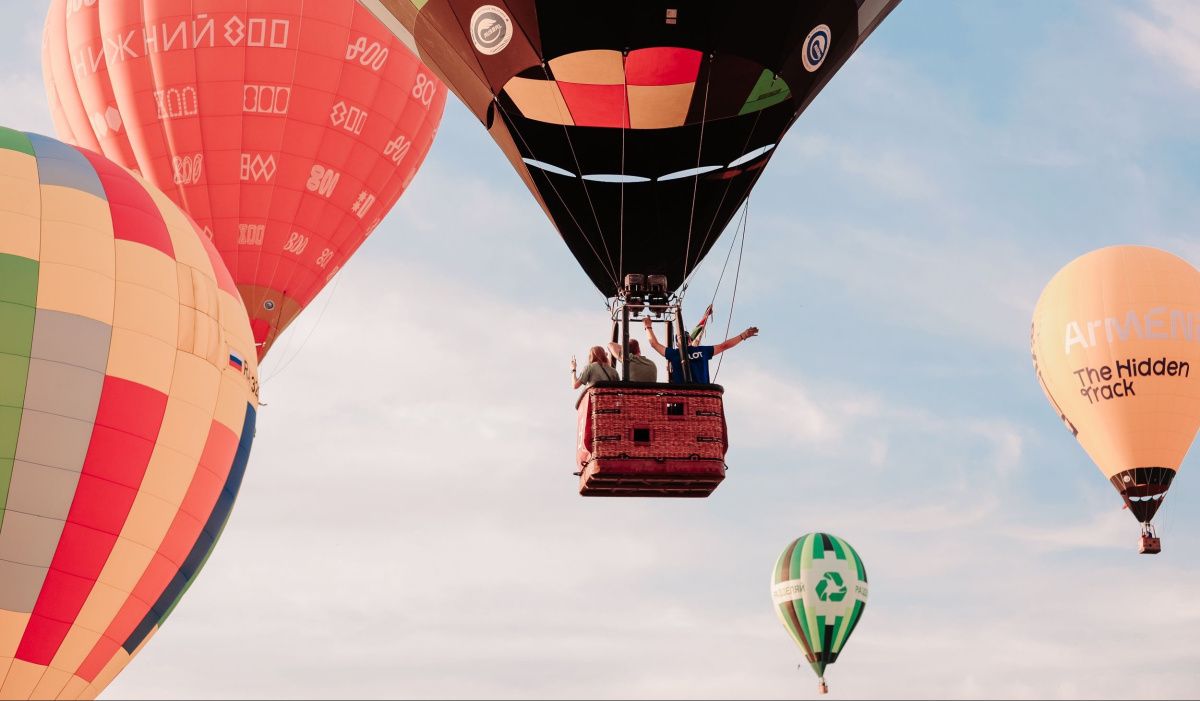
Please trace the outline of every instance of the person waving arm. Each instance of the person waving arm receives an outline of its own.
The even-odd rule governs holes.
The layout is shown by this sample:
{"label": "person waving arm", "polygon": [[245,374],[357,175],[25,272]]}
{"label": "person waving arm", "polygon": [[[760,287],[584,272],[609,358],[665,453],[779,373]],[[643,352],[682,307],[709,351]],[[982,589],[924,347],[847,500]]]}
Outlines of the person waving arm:
{"label": "person waving arm", "polygon": [[643,319],[644,326],[647,333],[649,342],[652,348],[661,355],[666,356],[666,350],[662,343],[656,337],[651,319],[648,316]]}
{"label": "person waving arm", "polygon": [[747,339],[756,336],[759,332],[758,328],[752,326],[736,336],[730,338],[713,347],[713,354],[715,355],[727,350],[737,345]]}

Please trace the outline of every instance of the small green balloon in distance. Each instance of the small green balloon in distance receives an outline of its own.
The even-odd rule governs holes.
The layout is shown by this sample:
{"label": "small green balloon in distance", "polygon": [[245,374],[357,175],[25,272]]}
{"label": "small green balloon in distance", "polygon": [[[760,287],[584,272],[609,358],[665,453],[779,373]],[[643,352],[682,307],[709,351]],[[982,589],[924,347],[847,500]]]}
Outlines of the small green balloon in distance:
{"label": "small green balloon in distance", "polygon": [[792,542],[777,559],[772,576],[772,597],[776,613],[790,635],[803,652],[819,679],[821,694],[828,690],[824,678],[826,667],[836,661],[845,643],[861,619],[868,594],[867,574],[861,558],[847,542],[833,535],[818,532],[805,535]]}

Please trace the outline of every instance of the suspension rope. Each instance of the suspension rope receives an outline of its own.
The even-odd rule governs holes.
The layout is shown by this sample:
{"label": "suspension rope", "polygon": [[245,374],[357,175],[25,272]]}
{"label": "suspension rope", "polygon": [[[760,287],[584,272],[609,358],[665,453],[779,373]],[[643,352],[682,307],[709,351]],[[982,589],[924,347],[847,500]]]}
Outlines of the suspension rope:
{"label": "suspension rope", "polygon": [[[703,154],[703,146],[705,130],[707,119],[707,110],[713,63],[713,56],[710,52],[708,56],[708,63],[706,74],[705,87],[697,149],[696,163],[695,168],[699,170]],[[684,268],[684,283],[689,279],[690,253],[700,175],[693,175],[693,189],[687,233],[687,241],[685,249]],[[680,302],[683,301],[686,284],[681,286]]]}
{"label": "suspension rope", "polygon": [[[560,202],[575,226],[599,263],[606,268],[613,281],[617,285],[617,278],[612,266],[612,260],[602,234],[601,243],[606,251],[603,258],[585,229],[577,218],[560,191],[550,178],[546,176],[546,181],[550,186],[551,190]],[[537,155],[518,127],[516,122],[506,118],[505,123],[510,129],[533,159],[538,160]],[[497,110],[501,110],[507,118],[508,113],[498,99],[493,102]],[[584,192],[591,206],[591,199],[584,183]],[[583,182],[580,174],[576,173],[575,176]],[[608,295],[601,293],[606,300]],[[608,259],[605,265],[605,257]]]}
{"label": "suspension rope", "polygon": [[621,277],[624,271],[623,262],[624,240],[624,196],[626,171],[625,167],[626,145],[626,135],[627,129],[625,121],[629,116],[627,75],[624,64],[627,55],[623,52],[622,58],[623,82],[622,102],[623,106],[621,130],[621,143],[620,166],[621,181],[619,187],[619,235],[617,281],[618,290],[623,286],[624,281]]}
{"label": "suspension rope", "polygon": [[[614,282],[618,283],[613,271],[611,254],[607,249],[607,245],[603,238],[595,208],[582,176],[578,160],[564,122],[563,127],[565,139],[571,151],[576,167],[575,176],[580,179],[585,194],[597,225],[597,231],[601,236],[601,242],[604,248],[607,261],[607,269]],[[585,230],[571,210],[562,194],[548,176],[546,179],[552,191],[567,212],[575,226],[591,250],[597,261],[603,266],[606,259],[602,258]],[[505,123],[534,160],[540,160],[528,142],[518,128],[517,123],[505,109],[497,94],[493,94],[492,106],[497,110],[503,113],[506,118]],[[447,35],[435,24],[430,24],[430,28],[437,33],[443,41],[448,41]],[[491,87],[481,71],[472,71],[490,92]],[[539,56],[545,79],[550,80],[550,74],[544,58]],[[465,21],[460,17],[456,17],[461,22]],[[602,296],[607,300],[607,296],[601,292]],[[560,107],[560,117],[563,117]],[[520,29],[524,34],[524,28]],[[525,39],[529,39],[528,34]]]}
{"label": "suspension rope", "polygon": [[[335,278],[319,314],[298,348],[293,354],[289,357],[269,375],[262,378],[261,384],[264,386],[270,380],[281,375],[301,353],[322,320],[342,279],[342,275],[338,274]],[[339,269],[339,273],[344,272]]]}
{"label": "suspension rope", "polygon": [[[754,137],[762,114],[761,110],[755,114],[755,120],[749,132],[741,150],[745,153]],[[717,210],[721,209],[732,187],[733,177],[726,180],[725,187],[717,206]],[[715,219],[710,225],[700,246],[700,250],[703,250],[708,241],[712,236],[716,221]],[[683,287],[686,288],[691,276],[696,272],[694,268],[685,279]],[[746,190],[748,194],[753,186],[753,182]],[[761,175],[762,168],[758,171]],[[718,236],[722,231],[717,232]]]}
{"label": "suspension rope", "polygon": [[[747,199],[742,220],[741,239],[733,289],[730,304],[726,327],[724,336],[728,340],[735,305],[738,285],[740,278],[740,270],[743,257],[746,234],[748,227],[748,221],[749,199]],[[721,369],[724,356],[723,352],[718,360],[718,364],[713,376],[713,382],[715,383]]]}
{"label": "suspension rope", "polygon": [[[613,261],[604,236],[603,227],[600,222],[596,208],[593,200],[588,189],[587,182],[583,177],[583,170],[579,160],[564,119],[563,118],[561,127],[564,135],[564,139],[570,151],[575,167],[576,175],[579,179],[595,223],[597,234],[598,234],[608,262],[608,267],[613,279],[615,286],[620,287],[619,270],[614,273],[613,268]],[[541,64],[545,80],[549,81],[553,80],[545,60]],[[586,234],[577,220],[575,222],[580,231],[586,238]],[[591,246],[595,255],[599,260],[599,255],[589,241],[589,246]],[[528,149],[528,144],[522,136],[522,141]],[[497,99],[495,104],[500,105],[499,100]],[[625,136],[622,130],[622,138]],[[573,213],[571,218],[575,220]],[[533,153],[532,148],[529,153]],[[599,262],[603,263],[603,259]]]}
{"label": "suspension rope", "polygon": [[[731,241],[723,266],[714,290],[712,298],[709,305],[711,307],[715,302],[734,248],[737,244],[739,236],[735,233],[735,235]],[[740,232],[744,238],[744,229],[749,206],[749,199],[748,197],[742,208],[742,212],[738,222],[735,228],[735,232]]]}

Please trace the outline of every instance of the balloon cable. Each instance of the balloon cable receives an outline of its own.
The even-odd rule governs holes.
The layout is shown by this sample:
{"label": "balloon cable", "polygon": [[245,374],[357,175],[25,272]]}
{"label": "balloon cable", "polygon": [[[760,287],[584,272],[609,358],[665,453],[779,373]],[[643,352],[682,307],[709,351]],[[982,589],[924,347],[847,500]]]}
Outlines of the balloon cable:
{"label": "balloon cable", "polygon": [[[749,199],[748,197],[743,212],[741,232],[741,239],[739,247],[739,255],[735,272],[735,276],[724,337],[728,339],[734,310],[736,302],[736,297],[740,275],[740,270],[743,258],[744,246],[748,224]],[[713,376],[713,381],[715,384],[722,366],[724,356],[723,352],[718,359],[718,364]],[[716,296],[714,291],[714,301]]]}
{"label": "balloon cable", "polygon": [[[703,143],[707,118],[707,110],[713,65],[713,56],[710,52],[708,56],[709,63],[706,71],[704,101],[703,102],[697,148],[696,169],[700,168],[703,155]],[[695,217],[695,212],[700,174],[696,173],[693,177],[693,189],[687,234],[687,239],[683,264],[684,282],[689,278],[690,254]]]}
{"label": "balloon cable", "polygon": [[[614,288],[620,285],[617,274],[613,270],[613,263],[611,255],[604,240],[594,204],[582,176],[581,169],[573,144],[570,139],[561,105],[555,104],[559,110],[560,120],[563,126],[564,138],[571,152],[576,171],[573,175],[579,178],[593,215],[607,260],[607,269],[614,283]],[[545,177],[547,182],[596,258],[601,265],[605,265],[605,259],[601,257],[592,241],[551,178]],[[539,160],[531,145],[517,127],[517,121],[511,118],[498,96],[493,93],[492,106],[504,114],[505,126],[516,136],[532,159]],[[450,44],[450,39],[434,22],[428,26],[436,33],[443,42]],[[546,80],[552,80],[544,56],[539,55],[543,72]],[[456,17],[461,23],[464,19]],[[530,170],[526,167],[526,176]],[[491,127],[489,122],[488,127],[490,132]],[[609,295],[604,295],[606,301]]]}
{"label": "balloon cable", "polygon": [[[626,169],[625,163],[626,155],[626,133],[628,128],[623,121],[621,128],[620,180],[619,191],[618,222],[619,232],[617,280],[619,290],[624,286],[623,274],[624,228],[624,196]],[[623,90],[622,94],[623,104],[623,120],[628,119],[629,109],[627,76],[623,67]],[[625,61],[627,54],[623,54],[622,60]]]}
{"label": "balloon cable", "polygon": [[[595,204],[588,188],[576,150],[568,129],[566,119],[561,120],[564,139],[571,153],[572,159],[575,165],[576,177],[580,178],[580,184],[591,211],[596,228],[597,233],[600,237],[600,241],[607,259],[610,272],[612,276],[615,288],[619,288],[621,284],[620,275],[620,270],[613,271],[613,264],[611,253],[608,249],[606,240],[604,236],[603,226],[601,225]],[[543,61],[542,65],[544,76],[547,81],[554,81],[545,62]],[[580,233],[587,239],[586,234],[572,213],[572,218],[576,225],[580,229]],[[529,148],[529,144],[521,137],[527,148]],[[593,248],[593,252],[596,252],[589,239],[588,244]],[[498,98],[494,102],[500,106]],[[565,207],[566,203],[564,200],[564,206],[569,212],[569,207]],[[530,147],[530,154],[534,153]],[[512,121],[509,121],[510,124],[516,124]],[[621,136],[624,137],[624,131]],[[597,258],[600,258],[597,252]]]}
{"label": "balloon cable", "polygon": [[325,301],[318,316],[308,331],[300,345],[292,355],[285,359],[281,365],[273,372],[261,380],[264,387],[267,382],[281,375],[301,353],[316,329],[320,324],[340,283],[342,275],[336,275],[334,281],[333,285],[329,290]]}
{"label": "balloon cable", "polygon": [[[601,242],[605,255],[603,258],[592,240],[553,181],[549,176],[544,176],[552,191],[558,199],[587,244],[598,262],[603,266],[607,257],[606,268],[614,284],[614,289],[619,286],[619,281],[616,273],[613,268],[613,262],[602,235]],[[498,99],[494,99],[493,105],[505,115],[505,124],[520,142],[533,160],[540,160],[537,155],[518,127],[516,121],[510,118],[502,103]],[[580,178],[584,193],[595,216],[595,208],[581,174],[573,173],[574,177]],[[577,172],[580,167],[568,135],[566,141],[571,149]],[[563,129],[566,136],[566,128],[564,124]],[[597,231],[599,231],[599,224],[597,219]],[[604,295],[606,300],[609,295]],[[526,172],[530,171],[527,166]]]}
{"label": "balloon cable", "polygon": [[732,240],[720,274],[713,293],[709,306],[712,306],[716,300],[734,248],[737,244],[739,235],[744,236],[744,229],[749,206],[749,199],[748,197],[742,209],[742,214],[737,225],[735,227],[735,234]]}

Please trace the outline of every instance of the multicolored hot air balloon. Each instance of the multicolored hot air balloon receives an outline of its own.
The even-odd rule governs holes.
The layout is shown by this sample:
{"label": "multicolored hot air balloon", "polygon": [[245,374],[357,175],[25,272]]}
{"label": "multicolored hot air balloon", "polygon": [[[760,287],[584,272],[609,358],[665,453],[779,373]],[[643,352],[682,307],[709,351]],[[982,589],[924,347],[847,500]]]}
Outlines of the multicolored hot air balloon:
{"label": "multicolored hot air balloon", "polygon": [[608,297],[617,294],[627,274],[664,275],[673,290],[708,252],[748,195],[785,131],[900,0],[834,0],[798,3],[793,0],[747,0],[721,3],[567,2],[560,0],[358,0],[378,16],[435,71],[483,123],[541,205],[595,286]]}
{"label": "multicolored hot air balloon", "polygon": [[340,269],[406,189],[431,146],[446,98],[444,87],[397,39],[352,0],[293,2],[257,0],[52,0],[45,28],[43,67],[56,130],[66,140],[94,150],[141,174],[164,191],[210,235],[246,301],[260,359],[282,331]]}
{"label": "multicolored hot air balloon", "polygon": [[[1042,387],[1055,411],[1122,497],[1127,508],[1142,525],[1142,553],[1157,553],[1161,545],[1150,522],[1159,508],[1200,426],[1200,271],[1175,255],[1145,246],[1112,246],[1083,255],[1062,268],[1045,287],[1034,312],[1031,339],[1033,363]],[[1193,364],[1197,369],[1197,378],[1190,377]]]}
{"label": "multicolored hot air balloon", "polygon": [[826,667],[836,661],[845,643],[861,619],[868,593],[867,575],[862,560],[850,545],[838,537],[823,533],[810,533],[792,542],[778,558],[772,576],[772,597],[777,615],[818,676],[820,693],[827,693],[827,687],[824,677]]}
{"label": "multicolored hot air balloon", "polygon": [[[613,304],[614,339],[627,350],[629,320],[645,313],[668,326],[666,349],[687,354],[680,289],[746,200],[784,133],[900,0],[758,0],[676,3],[540,0],[357,0],[376,15],[454,91],[486,128],[537,200],[590,280]],[[637,413],[599,414],[593,409],[609,400],[590,390],[578,406],[581,431],[577,452],[581,494],[600,496],[707,496],[725,476],[726,436],[720,386],[672,389],[673,399],[665,400],[659,388],[618,388],[619,402],[639,404]],[[639,417],[669,417],[652,430]],[[621,444],[597,444],[623,431]]]}
{"label": "multicolored hot air balloon", "polygon": [[199,572],[229,515],[246,466],[255,428],[257,369],[251,333],[237,289],[216,252],[197,227],[167,197],[102,156],[41,136],[0,129],[0,446],[0,698],[94,698],[157,630]]}

